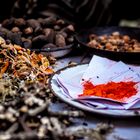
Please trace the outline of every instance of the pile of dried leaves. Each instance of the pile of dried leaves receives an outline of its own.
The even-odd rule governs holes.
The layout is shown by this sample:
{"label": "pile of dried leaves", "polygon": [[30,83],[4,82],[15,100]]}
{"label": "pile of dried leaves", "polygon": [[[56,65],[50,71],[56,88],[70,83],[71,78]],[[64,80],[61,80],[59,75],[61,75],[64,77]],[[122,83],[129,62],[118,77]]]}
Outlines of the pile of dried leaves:
{"label": "pile of dried leaves", "polygon": [[0,67],[1,71],[0,72],[0,79],[4,73],[8,73],[9,75],[13,75],[16,77],[22,78],[26,78],[28,75],[28,78],[32,79],[37,78],[40,76],[43,76],[43,78],[48,75],[52,73],[53,73],[53,71],[50,66],[49,60],[41,54],[37,54],[33,52],[32,53],[29,49],[25,49],[21,47],[18,45],[7,44],[3,38],[0,38]]}

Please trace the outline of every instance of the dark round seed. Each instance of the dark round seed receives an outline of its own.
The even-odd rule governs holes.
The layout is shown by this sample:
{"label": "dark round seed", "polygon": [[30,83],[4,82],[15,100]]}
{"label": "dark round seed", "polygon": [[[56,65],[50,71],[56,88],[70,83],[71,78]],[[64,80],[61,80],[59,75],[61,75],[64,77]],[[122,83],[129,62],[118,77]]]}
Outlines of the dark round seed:
{"label": "dark round seed", "polygon": [[18,27],[14,27],[10,30],[15,33],[20,32],[20,29]]}

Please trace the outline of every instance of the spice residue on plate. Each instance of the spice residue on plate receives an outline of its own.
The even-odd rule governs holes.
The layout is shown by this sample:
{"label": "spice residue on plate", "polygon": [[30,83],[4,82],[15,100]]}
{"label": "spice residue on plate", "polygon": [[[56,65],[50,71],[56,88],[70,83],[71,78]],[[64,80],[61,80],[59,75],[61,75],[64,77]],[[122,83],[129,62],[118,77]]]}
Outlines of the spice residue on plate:
{"label": "spice residue on plate", "polygon": [[86,96],[96,96],[100,97],[107,98],[122,102],[125,101],[126,98],[129,98],[137,93],[137,88],[136,90],[135,85],[138,83],[136,82],[131,81],[125,82],[109,82],[105,84],[95,85],[94,86],[91,82],[87,81],[85,83],[84,81],[83,88],[83,94],[79,95],[79,97]]}

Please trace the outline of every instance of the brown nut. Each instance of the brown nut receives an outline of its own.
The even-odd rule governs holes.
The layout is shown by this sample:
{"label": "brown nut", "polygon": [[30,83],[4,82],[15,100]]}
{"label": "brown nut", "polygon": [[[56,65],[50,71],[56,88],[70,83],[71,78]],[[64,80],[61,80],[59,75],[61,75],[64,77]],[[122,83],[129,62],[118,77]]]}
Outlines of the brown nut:
{"label": "brown nut", "polygon": [[33,28],[32,27],[28,27],[24,29],[24,34],[29,35],[33,33]]}
{"label": "brown nut", "polygon": [[0,27],[0,36],[4,38],[5,38],[10,31],[7,29],[3,27]]}
{"label": "brown nut", "polygon": [[26,25],[26,21],[22,18],[17,18],[17,20],[16,18],[14,22],[15,26],[20,27],[24,27]]}
{"label": "brown nut", "polygon": [[31,40],[29,39],[25,39],[27,38],[22,37],[21,41],[22,39],[22,43],[24,48],[29,48],[27,49],[31,48],[32,44]]}
{"label": "brown nut", "polygon": [[34,30],[35,35],[43,34],[42,33],[43,29],[42,28],[40,25],[38,28],[37,26]]}
{"label": "brown nut", "polygon": [[117,32],[113,32],[112,35],[115,36],[120,36],[120,33],[116,31]]}
{"label": "brown nut", "polygon": [[41,25],[44,27],[53,27],[55,25],[56,21],[56,17],[50,16],[52,17],[49,17],[41,21]]}
{"label": "brown nut", "polygon": [[69,37],[67,36],[69,35],[65,32],[63,31],[59,33],[65,38]]}
{"label": "brown nut", "polygon": [[69,31],[74,32],[75,30],[73,25],[68,25],[67,28]]}
{"label": "brown nut", "polygon": [[90,47],[95,47],[97,45],[97,41],[95,40],[93,40],[89,42],[88,45]]}
{"label": "brown nut", "polygon": [[45,28],[44,27],[43,32],[46,37],[52,32],[52,29],[50,28]]}
{"label": "brown nut", "polygon": [[55,42],[56,46],[61,47],[67,46],[66,45],[65,38],[60,34],[56,34]]}
{"label": "brown nut", "polygon": [[37,20],[33,19],[29,19],[28,21],[27,19],[27,26],[32,27],[34,29],[41,26],[39,22]]}
{"label": "brown nut", "polygon": [[105,44],[105,48],[109,50],[112,48],[112,44],[108,42],[108,43]]}
{"label": "brown nut", "polygon": [[57,25],[64,25],[65,23],[66,22],[62,19],[58,19],[56,22]]}
{"label": "brown nut", "polygon": [[35,48],[39,48],[43,47],[47,42],[48,44],[48,41],[45,35],[39,35],[35,37],[32,39],[32,47]]}
{"label": "brown nut", "polygon": [[124,35],[123,38],[124,42],[128,43],[130,41],[130,37],[128,35]]}
{"label": "brown nut", "polygon": [[68,26],[62,29],[62,31],[66,32],[67,33],[73,33],[75,30],[73,25],[68,25]]}
{"label": "brown nut", "polygon": [[10,31],[10,33],[9,31],[6,37],[7,39],[11,40],[11,42],[18,45],[22,45],[21,36],[21,32],[15,33],[14,33]]}
{"label": "brown nut", "polygon": [[14,27],[10,30],[15,33],[20,32],[20,29],[18,27]]}
{"label": "brown nut", "polygon": [[4,27],[8,29],[11,29],[13,27],[14,21],[16,19],[12,18],[9,18],[11,19],[5,19],[2,23],[2,27]]}
{"label": "brown nut", "polygon": [[89,37],[89,39],[90,41],[96,38],[98,36],[94,34],[90,34]]}
{"label": "brown nut", "polygon": [[74,37],[72,36],[70,37],[68,37],[67,40],[68,43],[73,43],[74,41]]}
{"label": "brown nut", "polygon": [[140,52],[140,44],[138,43],[136,44],[134,44],[133,47],[133,51],[136,52]]}
{"label": "brown nut", "polygon": [[58,31],[62,28],[58,25],[55,25],[54,28],[54,30]]}
{"label": "brown nut", "polygon": [[53,29],[49,28],[45,28],[43,31],[43,32],[45,35],[48,41],[48,43],[54,43],[55,35],[55,33]]}

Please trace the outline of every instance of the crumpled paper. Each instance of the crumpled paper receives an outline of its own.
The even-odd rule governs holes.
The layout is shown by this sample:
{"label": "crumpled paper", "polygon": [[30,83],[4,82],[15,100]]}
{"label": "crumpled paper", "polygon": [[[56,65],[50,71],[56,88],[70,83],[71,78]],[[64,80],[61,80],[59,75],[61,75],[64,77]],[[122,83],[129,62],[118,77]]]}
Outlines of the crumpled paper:
{"label": "crumpled paper", "polygon": [[[107,109],[135,109],[140,108],[140,67],[136,66],[128,65],[120,61],[121,62],[116,62],[105,58],[94,55],[89,64],[87,68],[76,72],[75,74],[71,71],[56,75],[55,79],[57,83],[60,87],[63,95],[70,99],[84,104],[90,107],[102,109],[104,108]],[[94,85],[103,84],[108,82],[111,81],[117,82],[122,81],[130,81],[128,80],[132,80],[139,83],[136,86],[136,87],[138,91],[136,95],[129,98],[124,101],[126,102],[119,102],[112,99],[110,99],[94,96],[79,97],[80,93],[81,95],[83,90],[82,83],[84,81],[90,81],[94,83]]]}

